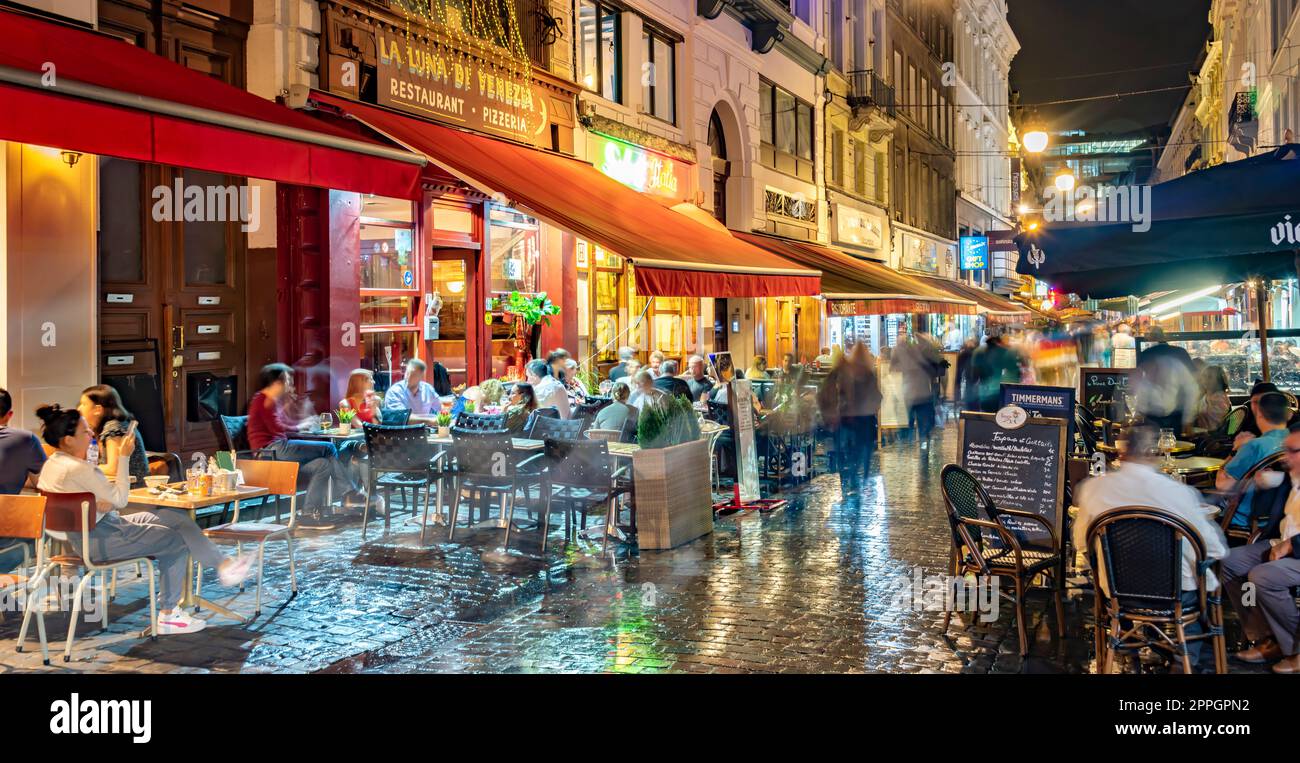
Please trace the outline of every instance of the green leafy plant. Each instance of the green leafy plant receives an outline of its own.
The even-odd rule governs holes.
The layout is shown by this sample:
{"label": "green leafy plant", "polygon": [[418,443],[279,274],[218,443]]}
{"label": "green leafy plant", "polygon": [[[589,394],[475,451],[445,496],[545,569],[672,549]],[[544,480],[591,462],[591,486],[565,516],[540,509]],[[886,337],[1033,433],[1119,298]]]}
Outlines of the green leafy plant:
{"label": "green leafy plant", "polygon": [[700,435],[699,423],[691,403],[683,397],[672,395],[665,395],[656,400],[650,400],[642,407],[637,424],[637,441],[642,449],[666,448],[699,439]]}
{"label": "green leafy plant", "polygon": [[579,369],[575,375],[576,380],[587,394],[595,396],[600,394],[600,381],[597,373],[587,369]]}
{"label": "green leafy plant", "polygon": [[527,325],[534,326],[540,324],[550,326],[550,316],[560,314],[560,308],[550,301],[545,291],[534,294],[529,294],[513,291],[504,297],[491,298],[489,302],[490,308],[485,315],[485,323],[491,323],[491,312],[499,309],[507,314],[519,316]]}
{"label": "green leafy plant", "polygon": [[436,422],[439,427],[446,427],[450,426],[452,419],[451,414],[446,412],[440,412],[436,417]]}
{"label": "green leafy plant", "polygon": [[357,413],[354,409],[341,407],[336,410],[336,415],[340,424],[350,424],[356,417]]}
{"label": "green leafy plant", "polygon": [[473,401],[467,400],[464,405],[463,411],[467,413],[474,413],[476,409],[476,403]]}

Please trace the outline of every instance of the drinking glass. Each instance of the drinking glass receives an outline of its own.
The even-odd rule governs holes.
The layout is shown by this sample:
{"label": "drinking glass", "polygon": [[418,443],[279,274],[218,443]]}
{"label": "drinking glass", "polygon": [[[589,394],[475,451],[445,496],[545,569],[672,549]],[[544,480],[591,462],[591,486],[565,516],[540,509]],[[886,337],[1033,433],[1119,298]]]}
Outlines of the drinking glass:
{"label": "drinking glass", "polygon": [[1160,430],[1158,445],[1159,450],[1163,457],[1166,466],[1172,466],[1172,454],[1177,442],[1173,429],[1166,428]]}
{"label": "drinking glass", "polygon": [[331,413],[326,412],[320,414],[319,419],[320,426],[322,431],[327,431],[333,428],[334,424],[334,419]]}

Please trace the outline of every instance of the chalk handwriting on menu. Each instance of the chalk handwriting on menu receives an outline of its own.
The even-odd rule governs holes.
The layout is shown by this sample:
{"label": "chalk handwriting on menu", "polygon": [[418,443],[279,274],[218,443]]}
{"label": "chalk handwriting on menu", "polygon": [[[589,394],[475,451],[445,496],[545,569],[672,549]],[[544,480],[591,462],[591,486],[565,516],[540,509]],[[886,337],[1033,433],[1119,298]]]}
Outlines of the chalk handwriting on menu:
{"label": "chalk handwriting on menu", "polygon": [[[961,457],[963,466],[979,480],[997,506],[1037,514],[1059,531],[1059,517],[1062,422],[1055,420],[1050,424],[1041,419],[1030,419],[1020,429],[1010,430],[1002,428],[990,417],[964,419]],[[1048,537],[1039,524],[1026,520],[1007,517],[1006,525],[1020,536],[1022,540],[1037,545],[1046,544]]]}

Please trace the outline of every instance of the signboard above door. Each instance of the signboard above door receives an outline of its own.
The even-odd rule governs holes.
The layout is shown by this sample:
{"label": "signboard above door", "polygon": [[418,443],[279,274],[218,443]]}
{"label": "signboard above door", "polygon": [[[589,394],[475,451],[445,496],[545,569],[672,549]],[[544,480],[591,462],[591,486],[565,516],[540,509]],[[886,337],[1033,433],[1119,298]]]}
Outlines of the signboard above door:
{"label": "signboard above door", "polygon": [[508,66],[495,65],[432,42],[422,42],[390,31],[378,30],[377,100],[378,104],[458,126],[529,142],[548,126],[548,98],[535,87],[531,79]]}

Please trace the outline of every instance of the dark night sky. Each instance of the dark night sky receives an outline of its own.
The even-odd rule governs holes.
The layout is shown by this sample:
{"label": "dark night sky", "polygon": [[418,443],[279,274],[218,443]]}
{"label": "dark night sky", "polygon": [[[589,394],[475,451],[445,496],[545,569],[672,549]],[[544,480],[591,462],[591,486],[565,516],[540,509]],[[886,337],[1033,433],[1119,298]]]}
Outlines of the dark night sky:
{"label": "dark night sky", "polygon": [[[1010,24],[1022,46],[1011,65],[1011,89],[1020,91],[1022,104],[1188,84],[1187,73],[1194,69],[1210,31],[1207,16],[1211,0],[1008,0]],[[1187,94],[1186,89],[1124,98],[1040,107],[1037,111],[1051,130],[1123,131],[1166,124]],[[1135,69],[1146,69],[1086,78],[1079,75]]]}

